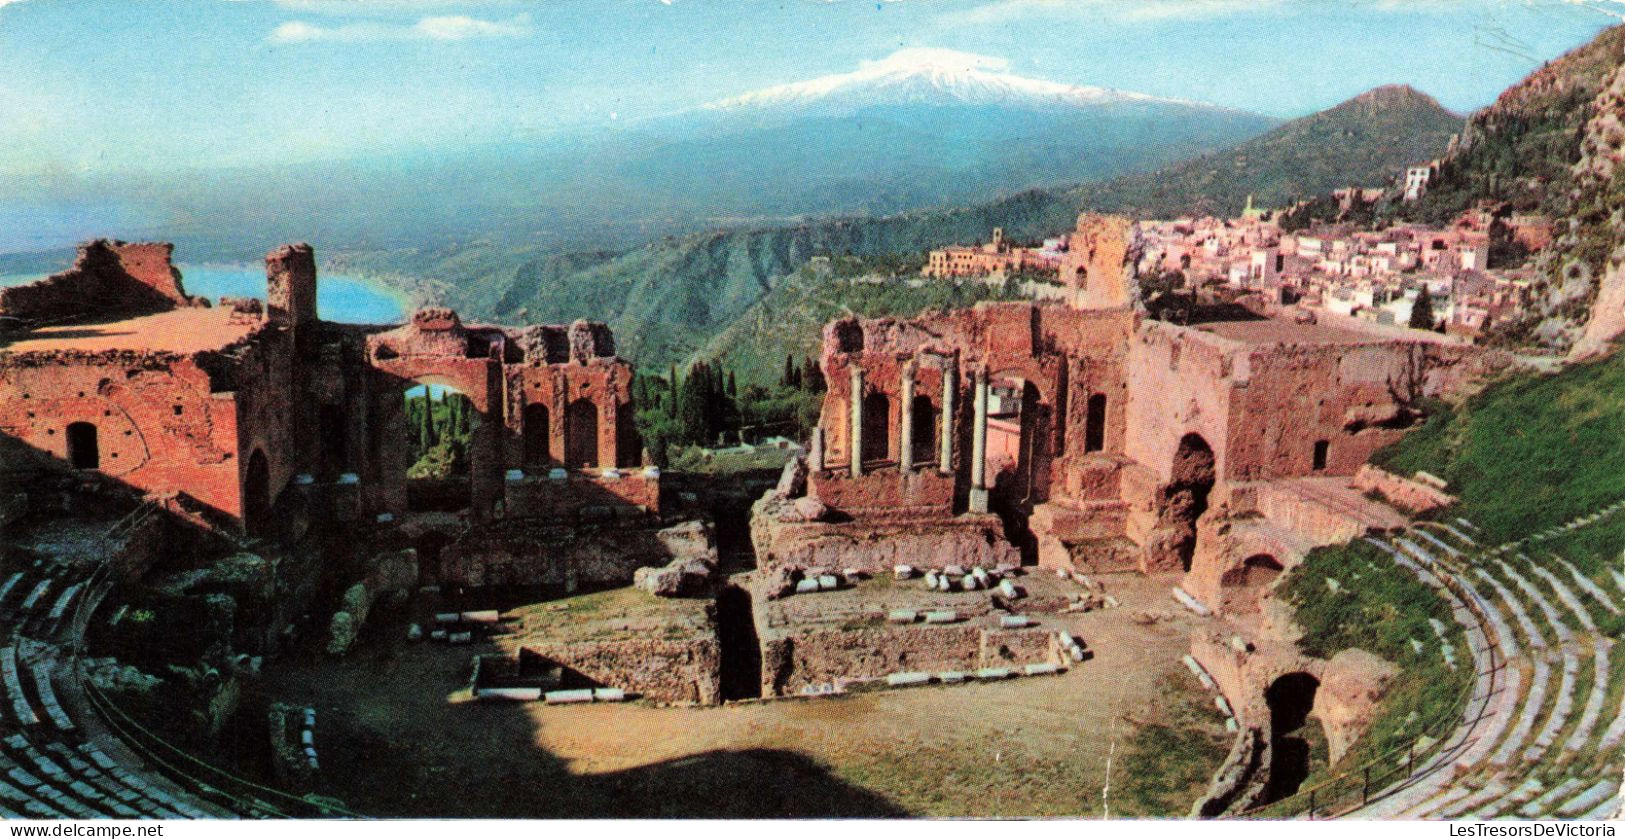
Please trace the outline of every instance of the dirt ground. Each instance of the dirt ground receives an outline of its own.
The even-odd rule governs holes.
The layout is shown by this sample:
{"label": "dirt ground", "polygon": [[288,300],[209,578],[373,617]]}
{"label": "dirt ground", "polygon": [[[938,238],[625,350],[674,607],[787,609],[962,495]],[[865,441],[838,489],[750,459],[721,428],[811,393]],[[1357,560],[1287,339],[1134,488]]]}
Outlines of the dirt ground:
{"label": "dirt ground", "polygon": [[[471,657],[487,648],[405,644],[402,633],[385,629],[345,659],[282,666],[268,673],[264,684],[276,698],[318,708],[317,742],[325,778],[318,791],[377,816],[542,817],[798,817],[885,816],[992,817],[1099,816],[1111,756],[1110,805],[1112,816],[1183,815],[1223,756],[1229,740],[1195,680],[1180,664],[1193,620],[1168,597],[1172,580],[1123,575],[1105,580],[1122,608],[1067,617],[1066,622],[1096,656],[1061,676],[1021,678],[998,684],[928,687],[819,698],[680,709],[643,704],[568,706],[475,702],[465,690]],[[1154,612],[1163,618],[1148,626],[1132,619],[1135,612]],[[1195,746],[1171,759],[1170,737]]]}

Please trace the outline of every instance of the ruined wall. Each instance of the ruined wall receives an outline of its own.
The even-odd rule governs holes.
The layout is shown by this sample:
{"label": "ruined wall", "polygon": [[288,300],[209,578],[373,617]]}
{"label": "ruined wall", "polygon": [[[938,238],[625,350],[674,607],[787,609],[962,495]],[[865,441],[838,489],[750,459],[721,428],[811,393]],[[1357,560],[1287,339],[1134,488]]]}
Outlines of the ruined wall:
{"label": "ruined wall", "polygon": [[[282,493],[298,470],[300,449],[295,423],[299,389],[297,385],[294,336],[283,327],[271,326],[258,332],[258,339],[248,344],[237,354],[232,376],[237,414],[236,466],[243,499],[238,511],[250,532],[259,533],[274,522],[273,510]],[[257,458],[263,458],[264,472],[260,473]]]}
{"label": "ruined wall", "polygon": [[1012,667],[1032,663],[1055,663],[1059,661],[1053,634],[1039,629],[1001,630],[965,625],[937,627],[917,626],[878,626],[850,629],[822,627],[794,629],[774,635],[763,643],[763,695],[784,696],[799,694],[804,688],[856,679],[869,679],[906,671],[967,671],[987,667]]}
{"label": "ruined wall", "polygon": [[675,558],[672,549],[659,538],[658,525],[645,520],[619,521],[608,519],[587,522],[573,519],[564,522],[502,521],[471,528],[442,549],[434,575],[440,584],[468,586],[537,585],[563,586],[569,592],[578,588],[630,584],[637,568],[663,565]]}
{"label": "ruined wall", "polygon": [[1420,482],[1394,474],[1373,465],[1365,464],[1357,470],[1353,484],[1355,488],[1365,492],[1376,492],[1391,504],[1413,513],[1422,513],[1457,503],[1458,499],[1444,491]]}
{"label": "ruined wall", "polygon": [[1142,249],[1137,224],[1124,217],[1085,213],[1079,216],[1073,233],[1068,236],[1068,250],[1062,260],[1058,276],[1073,306],[1088,309],[1104,309],[1139,306],[1139,289],[1135,273]]}
{"label": "ruined wall", "polygon": [[[403,327],[365,336],[365,380],[361,402],[347,400],[349,412],[369,415],[372,433],[364,449],[364,473],[372,500],[380,510],[398,514],[408,509],[405,475],[412,455],[404,408],[404,392],[419,384],[445,385],[470,398],[476,413],[468,449],[472,509],[481,520],[498,515],[514,517],[575,516],[596,506],[632,506],[659,513],[658,476],[605,471],[636,468],[642,459],[631,399],[632,367],[613,355],[613,341],[605,325],[579,322],[566,327],[533,327],[517,331],[466,325],[449,309],[421,309]],[[507,479],[508,470],[522,470],[527,477],[517,482]],[[567,471],[563,482],[551,478],[554,468]]]}
{"label": "ruined wall", "polygon": [[[1183,436],[1196,433],[1213,449],[1220,476],[1231,474],[1227,444],[1234,379],[1246,379],[1246,371],[1237,371],[1231,350],[1194,330],[1154,321],[1145,321],[1136,334],[1126,364],[1129,387],[1123,454],[1149,469],[1160,482],[1171,481],[1174,457]],[[1270,417],[1271,422],[1280,423],[1281,415]]]}
{"label": "ruined wall", "polygon": [[[975,376],[985,370],[992,387],[1006,387],[1016,394],[1019,416],[990,420],[987,485],[1023,508],[1049,499],[1059,466],[1086,453],[1088,397],[1099,392],[1107,398],[1105,450],[1117,450],[1122,444],[1125,413],[1123,363],[1135,316],[1130,311],[1084,311],[1053,304],[985,303],[969,309],[929,313],[913,319],[839,320],[826,327],[822,366],[828,385],[820,420],[824,446],[821,458],[829,480],[818,481],[820,492],[838,493],[833,484],[850,479],[852,370],[861,369],[865,397],[864,449],[886,454],[865,468],[883,470],[900,459],[904,369],[913,371],[915,398],[931,406],[930,442],[916,458],[916,470],[938,467],[943,375],[953,376],[952,461],[956,498],[961,504],[970,484]],[[857,509],[871,509],[899,503],[938,503],[918,498],[918,488],[902,488],[916,496],[891,498],[871,481],[869,489],[852,488],[846,496],[862,496]],[[881,404],[874,396],[884,397],[885,422],[872,420],[868,408]],[[846,509],[821,495],[832,508]],[[883,447],[871,438],[884,435]]]}
{"label": "ruined wall", "polygon": [[241,515],[241,488],[237,456],[239,433],[236,397],[230,392],[215,393],[209,376],[195,360],[161,353],[110,352],[104,353],[62,352],[0,358],[0,433],[67,464],[69,425],[81,422],[95,426],[100,472],[148,492],[183,491],[214,509],[232,516]]}
{"label": "ruined wall", "polygon": [[563,665],[604,686],[617,687],[659,702],[714,704],[721,702],[720,645],[715,638],[692,638],[680,640],[640,639],[574,642],[551,644],[528,641],[521,646],[524,653],[538,655]]}
{"label": "ruined wall", "polygon": [[98,316],[124,316],[162,311],[198,302],[184,294],[180,274],[171,264],[172,245],[165,243],[130,243],[101,239],[81,245],[73,267],[35,283],[0,289],[0,330],[17,321],[47,323]]}

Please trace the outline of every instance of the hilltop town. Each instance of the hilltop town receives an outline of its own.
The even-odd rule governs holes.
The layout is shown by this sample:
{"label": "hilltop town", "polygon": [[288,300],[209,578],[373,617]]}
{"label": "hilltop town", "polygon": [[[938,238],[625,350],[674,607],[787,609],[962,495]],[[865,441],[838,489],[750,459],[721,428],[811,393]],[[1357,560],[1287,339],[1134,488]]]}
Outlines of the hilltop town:
{"label": "hilltop town", "polygon": [[[1446,228],[1401,221],[1378,227],[1294,218],[1309,202],[1278,211],[1249,210],[1234,218],[1203,217],[1141,222],[1143,249],[1137,269],[1159,293],[1197,294],[1277,312],[1287,308],[1310,314],[1354,318],[1382,326],[1417,327],[1480,340],[1499,325],[1527,314],[1535,274],[1527,261],[1552,243],[1554,222],[1544,216],[1485,205],[1462,213]],[[1025,293],[1040,299],[1058,296],[1063,275],[1077,269],[1069,236],[1049,237],[1037,246],[1020,246],[1007,240],[1001,228],[984,244],[931,250],[921,274],[932,281],[978,279],[1004,285],[1014,281]],[[1385,190],[1350,188],[1335,191],[1331,197],[1342,216],[1383,199]],[[1402,194],[1411,202],[1424,195],[1430,166],[1411,168]],[[1417,299],[1425,298],[1424,311],[1417,312]]]}

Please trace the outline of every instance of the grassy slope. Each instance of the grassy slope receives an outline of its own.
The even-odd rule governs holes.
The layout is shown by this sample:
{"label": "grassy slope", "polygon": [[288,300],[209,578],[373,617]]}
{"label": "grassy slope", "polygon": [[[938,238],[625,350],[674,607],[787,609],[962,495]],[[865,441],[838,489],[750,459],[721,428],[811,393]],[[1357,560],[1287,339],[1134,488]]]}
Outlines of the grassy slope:
{"label": "grassy slope", "polygon": [[[1462,501],[1446,515],[1464,517],[1482,526],[1486,545],[1517,539],[1592,512],[1625,496],[1625,362],[1624,353],[1548,375],[1518,375],[1499,382],[1453,408],[1441,407],[1425,426],[1377,455],[1379,464],[1406,475],[1420,468],[1445,477]],[[1400,665],[1403,672],[1370,730],[1336,770],[1355,767],[1407,744],[1417,734],[1448,727],[1468,682],[1465,668],[1452,671],[1445,666],[1427,619],[1446,621],[1460,662],[1469,660],[1443,602],[1378,548],[1358,542],[1317,550],[1289,574],[1281,589],[1306,633],[1299,645],[1310,654],[1324,657],[1353,646],[1364,648]],[[1564,555],[1594,579],[1602,580],[1608,563],[1616,566],[1625,547],[1625,516],[1614,516],[1541,544],[1540,551]],[[1306,789],[1332,773],[1322,768],[1306,783]],[[1421,654],[1410,645],[1412,637],[1425,643]]]}
{"label": "grassy slope", "polygon": [[1570,367],[1554,375],[1513,377],[1492,386],[1454,408],[1437,412],[1422,429],[1376,455],[1376,463],[1404,475],[1422,469],[1445,478],[1461,500],[1460,514],[1484,528],[1486,541],[1494,543],[1520,538],[1587,513],[1625,496],[1625,371],[1625,356],[1617,354],[1598,361]]}

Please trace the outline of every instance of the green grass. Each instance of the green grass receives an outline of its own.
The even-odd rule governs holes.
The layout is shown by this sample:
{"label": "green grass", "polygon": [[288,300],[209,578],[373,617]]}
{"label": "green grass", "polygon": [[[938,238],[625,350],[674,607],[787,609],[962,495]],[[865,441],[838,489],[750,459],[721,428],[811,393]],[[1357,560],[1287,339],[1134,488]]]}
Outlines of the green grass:
{"label": "green grass", "polygon": [[1163,694],[1169,701],[1160,718],[1140,726],[1128,745],[1119,771],[1113,772],[1114,782],[1119,785],[1112,800],[1114,817],[1154,816],[1183,817],[1228,753],[1231,741],[1221,733],[1219,713],[1202,692],[1182,688],[1171,675],[1163,680]]}
{"label": "green grass", "polygon": [[1527,536],[1625,498],[1625,390],[1625,359],[1617,354],[1599,361],[1574,366],[1552,375],[1521,375],[1498,382],[1453,408],[1439,405],[1424,427],[1375,455],[1376,464],[1405,476],[1422,469],[1444,478],[1461,501],[1458,512],[1484,529],[1482,542],[1493,544]]}
{"label": "green grass", "polygon": [[[1400,674],[1391,685],[1371,726],[1336,765],[1327,766],[1323,755],[1302,787],[1304,791],[1380,758],[1386,758],[1375,773],[1392,766],[1391,755],[1401,753],[1421,734],[1436,736],[1453,728],[1471,679],[1472,667],[1462,631],[1452,619],[1449,607],[1436,592],[1396,564],[1391,556],[1366,542],[1315,549],[1282,583],[1281,594],[1296,610],[1296,621],[1305,632],[1298,645],[1307,654],[1326,659],[1347,648],[1365,649],[1400,667]],[[1318,806],[1331,805],[1337,798],[1359,795],[1359,778],[1349,778],[1319,796]],[[1447,624],[1446,640],[1456,648],[1457,669],[1451,670],[1445,663],[1430,617]],[[1283,815],[1307,806],[1301,798],[1283,801],[1278,811],[1266,810],[1262,815]],[[1414,638],[1425,644],[1419,654],[1409,641]],[[1337,591],[1327,584],[1328,579],[1338,580]]]}

